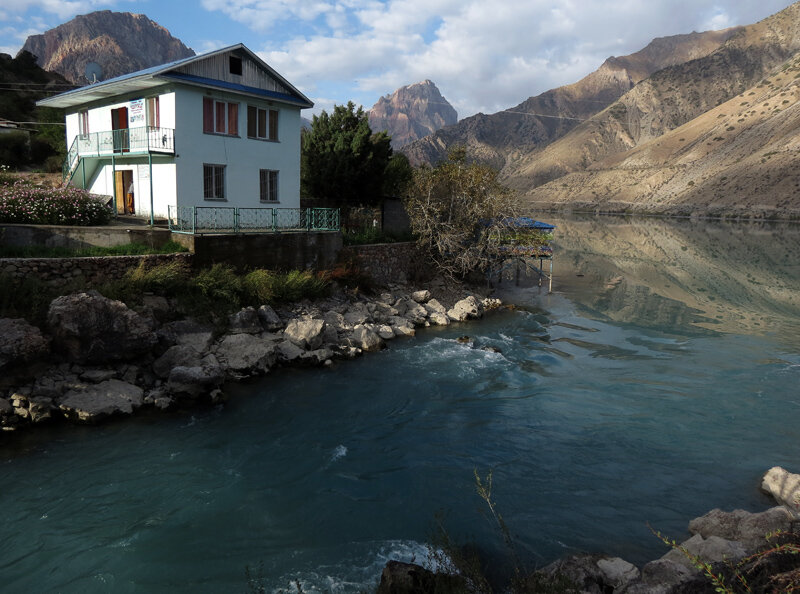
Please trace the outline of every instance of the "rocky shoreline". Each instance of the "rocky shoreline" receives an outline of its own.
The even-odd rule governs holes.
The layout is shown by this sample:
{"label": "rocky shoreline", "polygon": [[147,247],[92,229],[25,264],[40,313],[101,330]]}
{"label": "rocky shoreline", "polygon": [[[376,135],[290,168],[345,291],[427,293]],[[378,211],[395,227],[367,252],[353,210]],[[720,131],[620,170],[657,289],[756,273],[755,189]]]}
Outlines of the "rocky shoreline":
{"label": "rocky shoreline", "polygon": [[[800,559],[788,568],[782,555],[796,558],[800,547],[800,474],[793,474],[780,467],[772,467],[762,478],[760,490],[774,499],[778,505],[762,512],[754,513],[739,509],[729,512],[715,509],[689,522],[688,528],[691,538],[673,545],[667,553],[639,568],[621,558],[600,554],[581,554],[564,557],[535,572],[546,579],[564,578],[573,585],[572,591],[584,594],[692,594],[721,591],[698,565],[703,564],[733,588],[736,581],[731,569],[739,562],[741,575],[754,569],[760,584],[748,576],[753,592],[795,591],[789,586],[800,587]],[[445,584],[457,589],[445,591],[470,591],[463,582],[459,590],[458,577],[434,573],[416,564],[390,560],[382,574],[378,594],[418,594],[439,591],[437,587]],[[784,553],[777,550],[781,533],[789,533],[794,546]],[[771,552],[764,555],[757,554],[771,548]]]}
{"label": "rocky shoreline", "polygon": [[167,410],[206,402],[217,403],[225,400],[225,383],[266,374],[276,366],[331,366],[338,359],[351,359],[369,351],[381,350],[392,338],[413,336],[417,328],[481,318],[485,310],[500,306],[500,301],[439,282],[419,291],[395,284],[375,298],[339,291],[332,296],[315,302],[305,301],[277,310],[267,305],[245,308],[231,315],[222,328],[190,319],[172,319],[175,305],[159,295],[146,296],[143,305],[134,309],[91,291],[62,296],[50,302],[46,327],[39,328],[22,319],[0,318],[0,427],[5,432],[37,427],[60,420],[83,424],[131,414],[146,408]]}

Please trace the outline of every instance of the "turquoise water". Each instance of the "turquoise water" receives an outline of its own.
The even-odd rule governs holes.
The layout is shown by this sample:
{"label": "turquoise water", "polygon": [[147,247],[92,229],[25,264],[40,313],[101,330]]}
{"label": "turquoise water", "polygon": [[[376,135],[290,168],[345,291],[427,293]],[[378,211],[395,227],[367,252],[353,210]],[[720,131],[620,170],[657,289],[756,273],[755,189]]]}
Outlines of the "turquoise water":
{"label": "turquoise water", "polygon": [[[156,415],[92,428],[66,427],[7,439],[0,447],[0,566],[4,592],[245,592],[245,566],[260,574],[269,592],[300,579],[306,591],[356,592],[376,582],[387,559],[421,560],[438,512],[454,537],[474,541],[492,557],[503,547],[475,491],[473,472],[493,469],[495,500],[530,565],[540,565],[571,551],[604,551],[640,564],[665,552],[646,524],[681,539],[689,520],[715,507],[761,510],[771,502],[757,491],[761,474],[775,464],[800,472],[800,229],[640,221],[554,219],[559,226],[554,293],[502,283],[521,308],[496,313],[482,322],[420,332],[416,339],[393,342],[389,350],[326,370],[281,371],[256,382],[232,387],[227,406],[171,416]],[[470,334],[473,344],[459,344],[457,336]],[[493,345],[500,354],[479,349]]]}

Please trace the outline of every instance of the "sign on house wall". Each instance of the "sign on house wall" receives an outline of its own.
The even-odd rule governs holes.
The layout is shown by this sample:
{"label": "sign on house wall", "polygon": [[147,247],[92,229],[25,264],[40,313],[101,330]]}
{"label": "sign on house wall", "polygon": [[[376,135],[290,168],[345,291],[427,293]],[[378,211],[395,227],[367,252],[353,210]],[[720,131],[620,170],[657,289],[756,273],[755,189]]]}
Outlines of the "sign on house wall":
{"label": "sign on house wall", "polygon": [[129,127],[145,126],[145,104],[144,99],[137,99],[130,102],[129,111]]}

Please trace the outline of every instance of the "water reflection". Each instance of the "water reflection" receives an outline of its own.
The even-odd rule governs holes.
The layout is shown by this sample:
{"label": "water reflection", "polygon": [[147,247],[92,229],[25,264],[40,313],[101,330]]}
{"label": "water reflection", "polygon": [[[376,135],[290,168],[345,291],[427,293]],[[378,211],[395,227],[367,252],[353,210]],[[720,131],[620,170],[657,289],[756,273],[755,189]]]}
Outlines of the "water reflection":
{"label": "water reflection", "polygon": [[800,227],[788,224],[753,224],[615,217],[569,218],[553,216],[546,219],[558,226],[554,243],[555,250],[554,291],[568,294],[589,318],[630,323],[663,331],[678,330],[682,333],[699,334],[719,332],[753,334],[776,333],[782,342],[800,347]]}

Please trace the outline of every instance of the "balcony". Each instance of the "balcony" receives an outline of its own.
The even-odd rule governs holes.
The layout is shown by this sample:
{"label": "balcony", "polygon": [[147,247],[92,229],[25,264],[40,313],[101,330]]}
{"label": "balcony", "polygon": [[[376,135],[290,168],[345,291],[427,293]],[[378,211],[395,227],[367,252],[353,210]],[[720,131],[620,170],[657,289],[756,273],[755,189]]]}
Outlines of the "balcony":
{"label": "balcony", "polygon": [[81,158],[118,157],[153,153],[162,154],[174,154],[174,129],[157,127],[144,126],[140,127],[91,133],[76,136],[67,154],[64,165],[64,178],[74,172]]}

